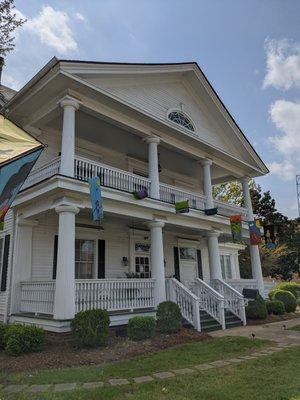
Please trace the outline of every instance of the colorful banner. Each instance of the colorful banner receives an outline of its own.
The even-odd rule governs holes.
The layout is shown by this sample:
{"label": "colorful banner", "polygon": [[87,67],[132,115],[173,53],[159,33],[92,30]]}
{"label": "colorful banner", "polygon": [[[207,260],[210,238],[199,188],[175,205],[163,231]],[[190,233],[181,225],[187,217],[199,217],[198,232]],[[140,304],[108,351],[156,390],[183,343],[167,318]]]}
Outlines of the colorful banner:
{"label": "colorful banner", "polygon": [[4,222],[3,221],[6,214],[19,191],[31,170],[36,161],[40,155],[43,149],[41,148],[31,153],[26,155],[25,155],[0,167],[0,221]]}
{"label": "colorful banner", "polygon": [[277,245],[276,240],[275,232],[275,228],[274,225],[264,225],[264,243],[266,248],[269,249],[275,249]]}
{"label": "colorful banner", "polygon": [[248,221],[249,230],[250,238],[250,244],[253,245],[257,245],[261,243],[262,242],[261,237],[260,226],[260,222],[259,220],[255,220],[253,221]]}
{"label": "colorful banner", "polygon": [[100,182],[100,178],[98,177],[94,177],[89,180],[90,196],[91,197],[92,211],[93,220],[95,221],[99,221],[103,219],[103,201],[101,191]]}
{"label": "colorful banner", "polygon": [[189,201],[187,200],[183,200],[185,201],[176,202],[175,205],[175,209],[176,213],[188,213],[189,211]]}
{"label": "colorful banner", "polygon": [[230,220],[232,236],[233,242],[241,242],[242,240],[242,219],[241,215],[233,215],[235,216],[230,216]]}

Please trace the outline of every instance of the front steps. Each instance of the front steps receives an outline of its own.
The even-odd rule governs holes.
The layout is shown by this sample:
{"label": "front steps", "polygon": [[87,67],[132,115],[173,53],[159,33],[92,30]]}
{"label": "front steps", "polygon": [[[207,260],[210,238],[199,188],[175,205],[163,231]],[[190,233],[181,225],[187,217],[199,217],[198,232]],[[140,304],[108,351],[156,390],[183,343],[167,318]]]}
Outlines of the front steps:
{"label": "front steps", "polygon": [[[201,331],[208,332],[212,331],[221,330],[222,328],[218,321],[217,321],[211,316],[206,312],[204,310],[200,310],[200,315]],[[243,325],[241,320],[235,315],[228,310],[225,310],[225,315],[226,329],[231,328],[237,326],[241,326]]]}

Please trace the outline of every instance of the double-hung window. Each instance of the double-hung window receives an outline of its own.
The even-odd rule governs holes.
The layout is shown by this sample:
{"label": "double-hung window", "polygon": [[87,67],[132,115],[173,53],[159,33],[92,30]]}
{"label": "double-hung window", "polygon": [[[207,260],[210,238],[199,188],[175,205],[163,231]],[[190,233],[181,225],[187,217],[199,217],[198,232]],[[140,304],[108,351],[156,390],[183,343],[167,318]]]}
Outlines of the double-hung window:
{"label": "double-hung window", "polygon": [[231,257],[230,255],[222,254],[220,257],[222,273],[222,277],[224,280],[228,279],[232,279],[232,272]]}

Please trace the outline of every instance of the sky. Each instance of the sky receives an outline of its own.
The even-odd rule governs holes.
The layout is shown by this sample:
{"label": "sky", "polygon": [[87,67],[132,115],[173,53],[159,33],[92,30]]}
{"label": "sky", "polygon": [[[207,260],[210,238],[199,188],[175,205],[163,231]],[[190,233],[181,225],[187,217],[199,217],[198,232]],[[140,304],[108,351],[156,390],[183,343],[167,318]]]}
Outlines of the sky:
{"label": "sky", "polygon": [[264,191],[270,190],[280,212],[291,217],[298,217],[295,175],[300,173],[300,0],[83,0],[15,0],[16,13],[27,18],[26,24],[16,32],[16,49],[7,57],[2,83],[16,89],[20,88],[48,61],[55,55],[59,58],[119,62],[173,62],[196,61],[199,65],[239,125],[270,170],[270,174],[256,180]]}

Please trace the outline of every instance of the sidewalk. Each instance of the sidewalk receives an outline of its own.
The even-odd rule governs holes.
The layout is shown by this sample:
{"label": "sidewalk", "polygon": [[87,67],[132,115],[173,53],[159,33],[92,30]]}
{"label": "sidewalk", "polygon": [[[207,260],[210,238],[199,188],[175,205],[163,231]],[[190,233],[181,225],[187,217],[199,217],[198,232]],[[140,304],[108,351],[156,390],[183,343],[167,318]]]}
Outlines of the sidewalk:
{"label": "sidewalk", "polygon": [[[279,344],[287,344],[300,345],[300,332],[290,330],[286,329],[296,325],[300,325],[300,318],[296,318],[291,320],[275,322],[267,324],[252,326],[246,326],[233,328],[221,331],[210,332],[211,336],[216,338],[226,336],[242,336],[246,337],[251,338],[253,333],[255,336],[255,338],[271,340]],[[285,330],[284,325],[286,328]]]}

